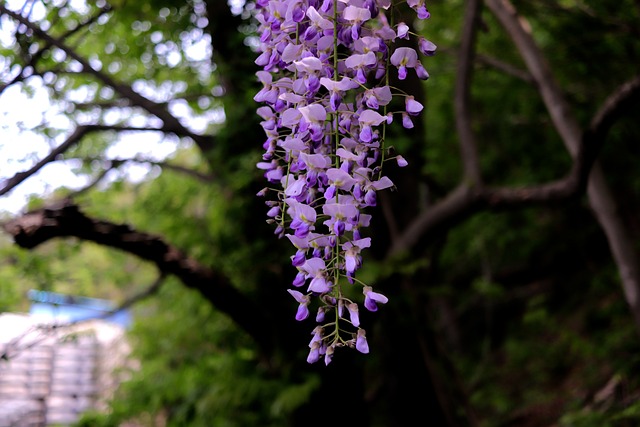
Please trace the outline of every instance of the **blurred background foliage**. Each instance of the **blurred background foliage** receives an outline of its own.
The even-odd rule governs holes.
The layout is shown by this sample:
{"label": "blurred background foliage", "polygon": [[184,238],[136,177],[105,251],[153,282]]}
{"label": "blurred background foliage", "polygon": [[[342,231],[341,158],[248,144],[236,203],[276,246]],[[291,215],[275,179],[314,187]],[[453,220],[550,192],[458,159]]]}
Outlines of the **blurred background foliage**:
{"label": "blurred background foliage", "polygon": [[[338,354],[330,367],[305,366],[307,331],[293,323],[294,306],[285,291],[295,272],[288,264],[289,245],[274,238],[264,220],[265,207],[253,196],[264,184],[255,164],[260,158],[262,139],[256,125],[252,64],[253,3],[236,2],[159,0],[140,2],[120,0],[112,2],[36,1],[39,25],[58,38],[95,16],[95,21],[64,39],[80,56],[167,108],[195,131],[215,136],[215,148],[205,153],[188,139],[166,134],[177,150],[162,162],[199,172],[205,180],[153,163],[142,181],[127,179],[126,162],[116,165],[106,152],[120,140],[120,133],[92,134],[63,156],[77,161],[75,171],[89,180],[110,167],[109,179],[81,194],[68,187],[32,200],[28,209],[70,196],[88,214],[161,236],[203,264],[223,273],[234,286],[261,302],[274,318],[273,334],[283,339],[282,350],[265,360],[253,340],[197,293],[169,277],[158,293],[134,307],[135,323],[129,334],[136,364],[114,397],[109,414],[87,414],[79,426],[117,426],[133,419],[142,425],[245,426],[325,425],[334,421],[332,413],[357,412],[355,425],[394,426],[422,412],[418,425],[537,426],[632,426],[640,424],[640,343],[604,236],[584,197],[557,204],[504,210],[486,209],[432,235],[416,250],[397,259],[387,259],[382,212],[375,212],[372,255],[365,257],[362,280],[379,284],[391,300],[380,316],[366,316],[372,353],[366,356]],[[483,9],[471,92],[473,121],[484,180],[492,185],[531,185],[560,178],[572,163],[511,40],[489,10]],[[534,35],[581,124],[586,125],[612,89],[638,72],[640,61],[640,9],[637,1],[542,0],[513,2],[529,21]],[[31,288],[120,300],[146,289],[158,275],[153,267],[124,253],[69,239],[50,242],[32,253],[18,248],[5,236],[0,236],[0,311],[26,311],[25,293]],[[432,18],[414,28],[439,46],[437,55],[424,61],[432,78],[425,83],[424,135],[397,135],[392,143],[414,166],[413,186],[397,192],[431,205],[459,183],[461,167],[453,101],[461,29],[466,1],[429,1]],[[38,80],[67,121],[43,123],[31,130],[53,139],[71,123],[106,123],[112,125],[155,125],[159,120],[140,108],[126,105],[115,91],[89,73],[81,73],[69,57],[55,48],[44,50],[32,76],[17,84],[29,92],[31,81]],[[600,159],[637,246],[640,181],[637,166],[640,136],[640,104],[614,125],[602,150]],[[44,41],[18,32],[16,44],[2,46],[3,67],[30,65],[23,52],[43,49]],[[498,60],[521,73],[506,73],[491,60]],[[400,410],[418,402],[410,415]],[[225,8],[234,13],[212,14]]]}

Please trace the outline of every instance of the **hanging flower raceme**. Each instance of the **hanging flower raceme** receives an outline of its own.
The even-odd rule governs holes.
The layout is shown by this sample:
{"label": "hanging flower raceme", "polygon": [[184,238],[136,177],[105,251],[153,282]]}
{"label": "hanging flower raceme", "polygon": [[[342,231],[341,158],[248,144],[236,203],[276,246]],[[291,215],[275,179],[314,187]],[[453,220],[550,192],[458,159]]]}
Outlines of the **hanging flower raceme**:
{"label": "hanging flower raceme", "polygon": [[[255,62],[263,69],[256,74],[263,87],[253,99],[262,105],[257,109],[266,135],[263,159],[258,164],[270,186],[258,194],[263,197],[274,194],[266,203],[268,222],[275,225],[275,235],[289,239],[296,250],[290,261],[297,272],[289,292],[298,304],[295,319],[302,321],[310,317],[310,307],[317,306],[316,325],[312,332],[308,362],[313,364],[323,356],[326,364],[330,363],[337,347],[351,347],[363,353],[369,352],[366,334],[360,323],[359,304],[369,311],[378,311],[378,305],[387,303],[387,298],[355,277],[363,263],[362,252],[372,244],[371,237],[362,237],[362,233],[369,225],[371,217],[365,210],[377,204],[376,192],[394,186],[383,173],[386,154],[385,128],[392,124],[394,114],[400,114],[404,127],[413,127],[410,117],[420,113],[424,107],[409,94],[394,92],[388,83],[393,72],[400,81],[413,69],[421,80],[429,77],[415,48],[395,46],[397,41],[412,36],[406,23],[392,24],[393,7],[390,0],[260,0],[256,4],[260,38],[260,53]],[[407,5],[415,10],[417,18],[426,20],[429,16],[424,0],[406,1]],[[420,54],[432,56],[437,46],[417,35]],[[394,96],[405,98],[402,111],[387,111]],[[396,164],[401,167],[408,165],[403,157],[395,156]]]}

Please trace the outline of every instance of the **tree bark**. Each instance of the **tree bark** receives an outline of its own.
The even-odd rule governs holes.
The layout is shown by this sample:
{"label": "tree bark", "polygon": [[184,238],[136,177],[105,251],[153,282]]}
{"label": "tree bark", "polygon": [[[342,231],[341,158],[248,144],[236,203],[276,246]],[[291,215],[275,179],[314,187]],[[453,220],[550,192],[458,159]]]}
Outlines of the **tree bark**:
{"label": "tree bark", "polygon": [[[530,33],[528,24],[523,17],[519,16],[513,5],[507,0],[487,0],[487,4],[510,36],[524,60],[526,65],[536,84],[553,123],[572,157],[576,157],[585,132],[581,128],[553,75],[550,67],[543,54]],[[596,218],[606,235],[611,252],[619,272],[625,297],[630,308],[637,328],[640,334],[640,254],[635,246],[630,233],[620,213],[617,203],[610,190],[599,162],[595,161],[588,182],[587,193],[590,206]]]}

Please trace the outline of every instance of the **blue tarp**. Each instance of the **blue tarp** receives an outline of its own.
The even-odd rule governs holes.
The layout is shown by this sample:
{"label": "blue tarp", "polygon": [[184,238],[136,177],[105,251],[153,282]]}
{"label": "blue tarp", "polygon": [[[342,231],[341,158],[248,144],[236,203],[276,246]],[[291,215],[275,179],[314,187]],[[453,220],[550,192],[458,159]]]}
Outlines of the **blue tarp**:
{"label": "blue tarp", "polygon": [[27,294],[32,303],[30,309],[30,315],[62,322],[71,322],[98,318],[118,324],[124,327],[129,327],[131,323],[131,316],[129,310],[123,310],[112,312],[117,308],[114,303],[108,300],[68,295],[45,291],[32,290]]}

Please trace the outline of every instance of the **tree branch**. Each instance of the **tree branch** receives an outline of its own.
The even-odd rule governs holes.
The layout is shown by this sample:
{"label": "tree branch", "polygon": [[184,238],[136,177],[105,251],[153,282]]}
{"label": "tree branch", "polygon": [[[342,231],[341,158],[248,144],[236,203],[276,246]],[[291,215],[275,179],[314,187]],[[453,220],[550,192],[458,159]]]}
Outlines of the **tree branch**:
{"label": "tree branch", "polygon": [[[213,174],[207,174],[184,166],[162,161],[153,160],[140,157],[126,158],[116,158],[86,157],[81,157],[76,159],[86,162],[91,162],[95,161],[105,163],[104,169],[96,179],[98,181],[103,178],[105,174],[111,170],[116,169],[127,163],[134,163],[147,164],[157,166],[163,169],[170,170],[196,179],[204,183],[212,183],[217,177]],[[90,188],[80,190],[83,192]],[[96,185],[98,183],[96,182],[90,186]]]}
{"label": "tree branch", "polygon": [[92,189],[96,187],[106,176],[110,171],[118,168],[122,164],[112,163],[106,168],[99,172],[88,184],[83,187],[79,189],[74,191],[66,196],[67,198],[72,200],[79,196],[88,192]]}
{"label": "tree branch", "polygon": [[210,183],[215,180],[215,176],[211,174],[206,174],[187,167],[162,161],[157,161],[149,159],[140,158],[134,157],[136,158],[120,159],[103,159],[106,161],[118,164],[122,164],[130,162],[135,163],[144,163],[161,167],[161,168],[174,171],[194,178],[204,183]]}
{"label": "tree branch", "polygon": [[[43,54],[51,48],[51,43],[46,43],[43,47],[39,49],[32,55],[27,51],[23,52],[28,59],[27,63],[22,68],[20,72],[12,80],[5,84],[0,84],[0,94],[7,88],[14,84],[24,80],[31,76],[25,76],[24,71],[27,67],[33,67],[33,75],[39,75],[36,68],[36,64]],[[65,32],[60,36],[59,40],[63,41],[95,22],[102,16],[110,11],[112,6],[107,5],[99,9],[99,12]],[[24,14],[24,6],[20,14],[22,17]]]}
{"label": "tree branch", "polygon": [[264,349],[270,350],[272,345],[268,341],[268,323],[261,308],[233,287],[226,277],[199,263],[157,236],[137,231],[125,224],[116,224],[87,217],[77,206],[67,203],[61,205],[33,211],[5,223],[3,229],[12,236],[16,244],[25,249],[32,249],[54,238],[73,237],[124,251],[155,264],[162,274],[172,274],[181,280],[186,287],[199,291],[216,308],[227,315],[244,330]]}
{"label": "tree branch", "polygon": [[466,8],[462,27],[463,29],[461,45],[458,58],[457,74],[454,99],[456,127],[460,143],[461,154],[464,171],[464,179],[474,184],[482,184],[482,179],[478,159],[477,146],[471,123],[471,113],[470,86],[472,78],[476,37],[479,23],[481,4],[481,0],[470,0]]}
{"label": "tree branch", "polygon": [[583,134],[580,147],[571,169],[564,178],[544,184],[526,187],[513,188],[471,187],[468,183],[460,185],[442,200],[420,214],[393,243],[388,255],[393,256],[411,248],[427,234],[440,227],[453,225],[465,219],[482,207],[509,208],[535,204],[549,204],[564,201],[583,194],[599,150],[606,138],[606,134],[615,121],[626,112],[632,103],[640,99],[640,75],[622,84],[610,94],[592,119],[589,129]]}
{"label": "tree branch", "polygon": [[507,0],[486,0],[487,5],[502,24],[518,49],[534,81],[550,115],[552,121],[571,155],[575,157],[579,148],[582,132],[561,89],[556,82],[546,59],[532,37],[530,26],[517,12],[511,3]]}
{"label": "tree branch", "polygon": [[7,179],[0,190],[0,196],[3,196],[34,174],[47,164],[56,160],[59,156],[63,154],[80,141],[83,137],[89,133],[99,131],[163,131],[163,129],[151,128],[123,127],[100,125],[79,125],[74,131],[66,140],[53,150],[46,156],[29,169],[25,171],[17,173],[12,177]]}
{"label": "tree branch", "polygon": [[152,296],[158,292],[165,281],[166,277],[166,273],[161,273],[155,281],[144,290],[131,296],[124,301],[117,307],[110,311],[104,316],[106,317],[130,308],[137,303],[146,299]]}
{"label": "tree branch", "polygon": [[476,55],[476,60],[481,64],[486,65],[503,72],[508,75],[512,76],[521,80],[528,83],[533,83],[534,81],[530,74],[524,70],[520,69],[513,65],[489,56],[485,55]]}
{"label": "tree branch", "polygon": [[[583,132],[560,88],[553,77],[549,64],[532,37],[529,25],[526,20],[518,15],[512,4],[507,0],[486,0],[487,4],[510,36],[524,60],[536,84],[554,125],[570,154],[579,163],[573,168],[581,168],[581,162],[588,160],[591,155],[591,144],[602,144],[603,135],[593,135],[590,130]],[[620,275],[625,298],[631,309],[638,333],[640,329],[640,254],[623,219],[599,164],[594,157],[591,168],[587,189],[590,205],[606,236]],[[601,117],[603,129],[609,120],[609,115],[605,114]],[[580,152],[589,149],[589,153]]]}
{"label": "tree branch", "polygon": [[596,113],[592,119],[589,128],[589,132],[593,133],[594,137],[602,141],[605,135],[617,119],[624,114],[633,102],[637,102],[640,97],[640,75],[637,75],[621,85],[612,92],[606,99],[600,108]]}
{"label": "tree branch", "polygon": [[83,71],[93,76],[106,85],[114,89],[117,93],[131,101],[132,105],[140,107],[162,120],[166,131],[191,138],[203,152],[209,151],[213,146],[212,136],[200,135],[192,132],[181,124],[179,120],[175,117],[163,106],[141,95],[135,91],[129,86],[123,83],[115,81],[111,76],[96,69],[86,60],[78,54],[70,47],[59,39],[52,36],[41,29],[35,24],[28,19],[6,8],[4,4],[0,3],[0,14],[5,14],[29,28],[36,35],[47,43],[62,50],[71,58],[81,64]]}
{"label": "tree branch", "polygon": [[415,246],[425,235],[439,227],[447,226],[451,226],[467,217],[476,209],[477,197],[473,192],[472,188],[463,183],[441,200],[424,211],[413,220],[394,241],[387,254],[387,259],[399,255]]}

